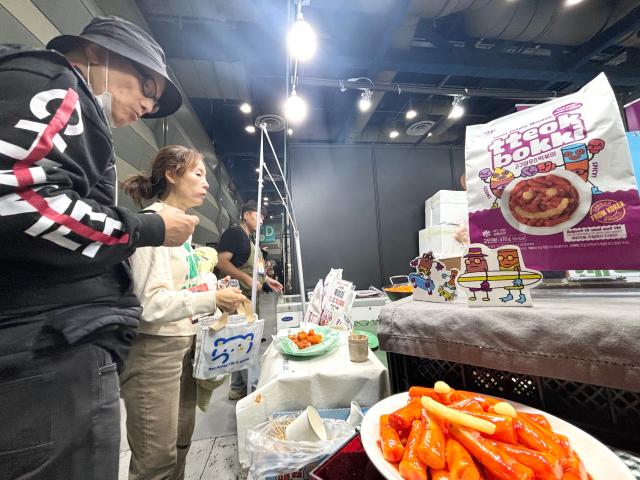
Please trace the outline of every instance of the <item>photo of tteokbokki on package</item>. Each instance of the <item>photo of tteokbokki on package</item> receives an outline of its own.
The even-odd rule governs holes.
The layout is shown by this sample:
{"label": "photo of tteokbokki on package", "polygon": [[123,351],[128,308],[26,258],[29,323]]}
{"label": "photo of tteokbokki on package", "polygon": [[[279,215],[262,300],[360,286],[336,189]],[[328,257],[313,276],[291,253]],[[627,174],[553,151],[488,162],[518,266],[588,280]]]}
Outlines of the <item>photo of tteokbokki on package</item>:
{"label": "photo of tteokbokki on package", "polygon": [[530,267],[542,270],[596,269],[600,268],[623,269],[640,269],[640,200],[624,128],[614,93],[603,73],[577,92],[540,104],[485,124],[467,127],[465,152],[469,207],[470,242],[484,244],[491,248],[509,244],[520,247]]}

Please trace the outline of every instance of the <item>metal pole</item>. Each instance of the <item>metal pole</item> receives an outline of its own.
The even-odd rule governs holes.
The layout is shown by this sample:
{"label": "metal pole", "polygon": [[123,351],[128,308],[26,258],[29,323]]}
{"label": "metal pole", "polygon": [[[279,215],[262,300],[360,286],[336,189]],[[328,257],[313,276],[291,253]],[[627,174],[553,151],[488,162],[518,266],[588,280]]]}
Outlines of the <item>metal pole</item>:
{"label": "metal pole", "polygon": [[298,272],[298,276],[301,299],[302,313],[303,320],[306,312],[306,298],[304,284],[304,279],[302,261],[301,251],[300,244],[300,237],[299,232],[296,227],[294,231],[295,247]]}
{"label": "metal pole", "polygon": [[[289,268],[290,262],[289,253],[289,229],[287,216],[283,214],[281,235],[282,243],[282,257],[283,279],[283,284],[285,288],[285,292],[290,287],[289,282]],[[289,81],[291,56],[287,47],[286,52],[285,98],[289,98],[290,90]],[[283,145],[283,157],[285,172],[287,163],[287,146],[288,140],[287,136],[288,126],[288,122],[285,117],[285,125]],[[292,2],[287,0],[287,28],[290,29],[292,24]],[[287,181],[284,176],[283,181]]]}
{"label": "metal pole", "polygon": [[162,123],[163,143],[163,147],[168,145],[168,118],[163,116]]}
{"label": "metal pole", "polygon": [[265,132],[266,137],[272,152],[275,158],[275,162],[277,166],[284,181],[283,181],[286,198],[289,199],[289,203],[291,215],[290,216],[294,224],[294,227],[297,231],[297,220],[295,214],[294,207],[292,201],[292,196],[289,190],[286,179],[284,177],[284,173],[280,165],[275,149],[267,132]]}
{"label": "metal pole", "polygon": [[258,184],[257,215],[258,226],[255,235],[255,247],[253,263],[252,286],[251,301],[253,305],[254,311],[257,311],[257,287],[258,267],[258,263],[257,261],[259,253],[260,229],[262,221],[261,213],[263,178],[264,160],[264,132],[267,126],[263,124],[260,127],[262,134],[261,133],[260,152],[260,160]]}

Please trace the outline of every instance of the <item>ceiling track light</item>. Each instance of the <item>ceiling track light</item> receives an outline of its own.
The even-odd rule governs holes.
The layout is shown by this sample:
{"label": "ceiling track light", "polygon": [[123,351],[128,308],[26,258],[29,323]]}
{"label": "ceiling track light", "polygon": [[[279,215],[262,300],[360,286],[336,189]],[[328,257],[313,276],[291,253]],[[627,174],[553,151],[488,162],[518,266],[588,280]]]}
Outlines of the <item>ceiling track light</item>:
{"label": "ceiling track light", "polygon": [[245,127],[245,131],[248,133],[252,134],[256,132],[256,129],[254,125],[248,125]]}
{"label": "ceiling track light", "polygon": [[241,104],[239,108],[241,112],[245,114],[249,114],[252,112],[252,108],[250,104],[247,102],[245,102]]}
{"label": "ceiling track light", "polygon": [[398,130],[394,128],[394,129],[389,132],[389,137],[392,139],[398,138],[399,134]]}
{"label": "ceiling track light", "polygon": [[412,103],[411,98],[409,101],[409,107],[405,114],[405,118],[408,120],[414,119],[418,114],[418,113],[413,106]]}
{"label": "ceiling track light", "polygon": [[464,116],[465,110],[462,104],[465,98],[461,95],[456,95],[453,99],[452,104],[452,108],[449,114],[448,119],[458,119]]}
{"label": "ceiling track light", "polygon": [[370,110],[372,104],[371,99],[373,92],[371,89],[364,89],[361,94],[360,99],[358,103],[358,107],[361,112],[366,112]]}

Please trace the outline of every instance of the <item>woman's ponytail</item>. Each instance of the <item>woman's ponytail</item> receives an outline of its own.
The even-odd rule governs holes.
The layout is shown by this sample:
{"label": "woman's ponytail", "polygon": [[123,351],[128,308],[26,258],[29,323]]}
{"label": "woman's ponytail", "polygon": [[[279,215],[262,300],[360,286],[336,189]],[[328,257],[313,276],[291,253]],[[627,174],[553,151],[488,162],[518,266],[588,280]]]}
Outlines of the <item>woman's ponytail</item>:
{"label": "woman's ponytail", "polygon": [[143,200],[149,200],[155,197],[153,185],[151,178],[141,174],[129,178],[122,183],[122,187],[125,193],[131,197],[138,206],[142,207],[143,203]]}

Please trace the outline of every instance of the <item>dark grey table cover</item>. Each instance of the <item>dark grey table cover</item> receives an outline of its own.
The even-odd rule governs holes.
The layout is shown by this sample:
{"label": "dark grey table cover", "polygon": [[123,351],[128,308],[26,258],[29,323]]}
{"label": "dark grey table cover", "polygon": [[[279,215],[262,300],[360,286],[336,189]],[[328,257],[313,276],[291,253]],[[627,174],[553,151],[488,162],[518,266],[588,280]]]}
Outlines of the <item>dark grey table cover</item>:
{"label": "dark grey table cover", "polygon": [[381,350],[420,357],[437,359],[526,374],[560,379],[632,391],[640,391],[640,291],[627,289],[565,291],[566,290],[538,290],[534,292],[534,307],[501,307],[470,308],[463,298],[452,304],[443,304],[412,301],[411,297],[389,304],[382,309],[379,318],[378,336]]}

